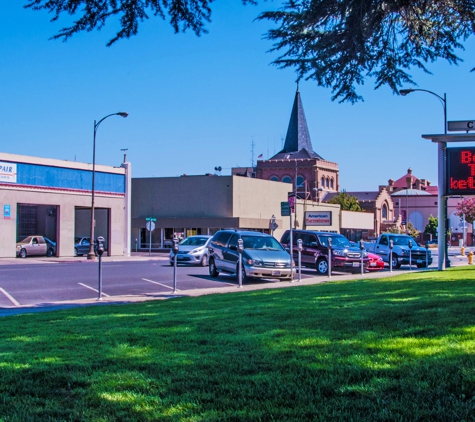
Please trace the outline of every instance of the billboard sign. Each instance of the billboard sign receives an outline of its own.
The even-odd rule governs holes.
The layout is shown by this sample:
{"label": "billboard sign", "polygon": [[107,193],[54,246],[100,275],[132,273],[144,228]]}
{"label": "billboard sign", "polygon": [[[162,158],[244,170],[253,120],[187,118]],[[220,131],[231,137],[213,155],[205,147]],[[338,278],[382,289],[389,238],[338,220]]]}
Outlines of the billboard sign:
{"label": "billboard sign", "polygon": [[5,183],[3,182],[12,183],[17,183],[17,164],[10,163],[6,162],[0,162],[0,183]]}
{"label": "billboard sign", "polygon": [[332,211],[306,211],[305,214],[305,226],[332,226]]}
{"label": "billboard sign", "polygon": [[446,195],[475,195],[475,147],[459,147],[455,148],[446,148],[447,166],[446,172],[447,178],[447,190]]}

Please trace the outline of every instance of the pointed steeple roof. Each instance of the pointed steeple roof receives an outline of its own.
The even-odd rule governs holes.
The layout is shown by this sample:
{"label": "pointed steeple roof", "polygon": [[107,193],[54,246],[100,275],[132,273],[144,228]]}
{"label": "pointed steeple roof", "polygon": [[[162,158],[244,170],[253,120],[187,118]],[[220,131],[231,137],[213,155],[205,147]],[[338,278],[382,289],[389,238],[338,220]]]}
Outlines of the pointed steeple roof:
{"label": "pointed steeple roof", "polygon": [[321,159],[323,158],[313,151],[313,149],[309,133],[305,115],[300,95],[298,84],[294,101],[283,150],[270,159],[297,158],[316,158]]}

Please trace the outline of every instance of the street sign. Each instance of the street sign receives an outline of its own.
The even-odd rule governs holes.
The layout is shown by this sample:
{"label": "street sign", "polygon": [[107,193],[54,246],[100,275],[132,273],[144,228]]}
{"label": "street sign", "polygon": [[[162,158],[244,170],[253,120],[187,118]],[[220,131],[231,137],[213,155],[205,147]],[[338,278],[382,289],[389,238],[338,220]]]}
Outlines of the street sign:
{"label": "street sign", "polygon": [[156,220],[156,218],[149,217],[145,219],[147,220],[145,221],[150,221],[155,222]]}
{"label": "street sign", "polygon": [[155,223],[152,221],[147,221],[146,226],[147,230],[149,231],[153,231],[155,228]]}
{"label": "street sign", "polygon": [[281,202],[281,216],[290,216],[290,207],[289,202]]}
{"label": "street sign", "polygon": [[475,120],[471,120],[469,121],[451,121],[447,122],[448,124],[448,131],[454,132],[461,131],[466,132],[471,131],[475,131]]}

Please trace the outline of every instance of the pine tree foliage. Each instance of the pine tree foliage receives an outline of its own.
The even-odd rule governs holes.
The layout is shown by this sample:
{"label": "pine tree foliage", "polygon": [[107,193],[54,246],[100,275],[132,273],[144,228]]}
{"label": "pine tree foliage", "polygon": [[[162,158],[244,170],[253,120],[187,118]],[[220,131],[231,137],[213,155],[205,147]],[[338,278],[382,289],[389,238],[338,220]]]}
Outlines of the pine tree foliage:
{"label": "pine tree foliage", "polygon": [[299,78],[314,80],[321,86],[332,88],[333,95],[332,100],[348,101],[354,103],[363,98],[356,92],[357,85],[362,85],[367,77],[375,78],[376,88],[387,85],[396,93],[403,84],[415,84],[408,71],[412,67],[430,73],[425,65],[442,58],[454,65],[462,61],[454,52],[463,48],[462,42],[475,32],[475,0],[387,0],[383,1],[369,0],[289,0],[280,11],[262,13],[258,19],[269,19],[280,26],[268,32],[267,38],[275,42],[273,49],[284,53],[273,63],[282,68],[295,68]]}
{"label": "pine tree foliage", "polygon": [[[95,29],[100,29],[113,17],[119,18],[121,28],[114,37],[108,42],[108,46],[123,38],[130,38],[138,33],[139,23],[149,19],[150,15],[164,19],[168,16],[171,24],[176,33],[185,31],[189,29],[199,36],[207,32],[205,25],[211,19],[211,4],[214,0],[30,0],[24,7],[36,10],[45,10],[55,16],[50,20],[55,21],[65,14],[78,17],[71,26],[62,29],[51,38],[67,40],[75,34],[85,31],[89,32]],[[241,0],[243,4],[255,4],[255,0]]]}
{"label": "pine tree foliage", "polygon": [[[274,43],[272,50],[282,54],[272,63],[281,68],[293,68],[297,74],[297,79],[315,80],[319,86],[332,88],[332,100],[355,103],[363,98],[356,91],[367,78],[374,78],[376,89],[387,85],[396,93],[403,84],[416,84],[408,72],[412,68],[418,68],[430,74],[427,65],[441,58],[452,64],[458,64],[463,60],[455,54],[457,50],[463,50],[463,42],[475,32],[475,0],[287,0],[279,10],[264,12],[257,19],[270,21],[278,25],[265,36]],[[176,32],[183,32],[189,29],[199,36],[207,32],[205,25],[211,20],[211,5],[214,0],[27,0],[25,7],[50,12],[54,22],[64,15],[74,16],[75,20],[71,26],[61,29],[53,38],[66,40],[75,34],[104,27],[107,21],[118,18],[121,28],[107,45],[137,34],[140,23],[152,16],[168,19]],[[258,0],[240,0],[244,4],[256,4]]]}

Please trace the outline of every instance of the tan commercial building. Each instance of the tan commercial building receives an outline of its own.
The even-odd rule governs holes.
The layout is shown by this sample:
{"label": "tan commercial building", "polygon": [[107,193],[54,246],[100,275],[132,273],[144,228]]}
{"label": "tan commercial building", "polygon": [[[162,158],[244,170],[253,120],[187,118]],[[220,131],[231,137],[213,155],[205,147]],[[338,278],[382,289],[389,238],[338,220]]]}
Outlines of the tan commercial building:
{"label": "tan commercial building", "polygon": [[[90,164],[10,154],[0,153],[0,199],[4,216],[0,220],[0,230],[2,237],[0,244],[0,257],[16,257],[16,243],[28,236],[34,235],[45,236],[56,244],[55,252],[56,256],[74,256],[75,237],[89,237],[91,221],[92,165]],[[127,255],[130,251],[130,163],[124,163],[119,167],[95,165],[95,237],[102,235],[105,239],[105,247],[108,255]]]}

